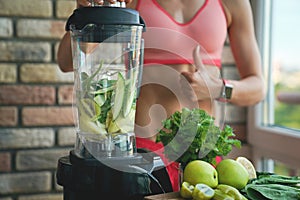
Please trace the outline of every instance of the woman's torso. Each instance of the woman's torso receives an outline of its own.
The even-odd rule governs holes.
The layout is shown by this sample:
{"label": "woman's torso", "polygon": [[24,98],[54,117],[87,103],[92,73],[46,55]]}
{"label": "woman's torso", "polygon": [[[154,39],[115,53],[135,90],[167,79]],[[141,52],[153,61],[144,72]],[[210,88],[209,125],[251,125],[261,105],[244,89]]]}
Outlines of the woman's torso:
{"label": "woman's torso", "polygon": [[[199,43],[202,48],[201,57],[208,70],[213,70],[215,75],[219,76],[221,54],[226,35],[226,19],[219,0],[155,0],[142,0],[136,3],[136,8],[140,13],[146,24],[146,31],[148,35],[144,34],[145,42],[145,61],[143,73],[143,79],[138,100],[136,119],[136,132],[137,136],[145,137],[154,139],[157,132],[161,127],[161,121],[183,107],[199,107],[210,113],[212,112],[212,100],[197,102],[193,102],[182,94],[180,90],[181,86],[179,82],[180,73],[184,71],[194,72],[192,53],[193,49]],[[219,14],[210,15],[215,11]],[[199,32],[204,32],[199,37]],[[154,20],[153,16],[157,16]],[[218,9],[217,11],[211,9]],[[217,38],[218,41],[213,40]]]}

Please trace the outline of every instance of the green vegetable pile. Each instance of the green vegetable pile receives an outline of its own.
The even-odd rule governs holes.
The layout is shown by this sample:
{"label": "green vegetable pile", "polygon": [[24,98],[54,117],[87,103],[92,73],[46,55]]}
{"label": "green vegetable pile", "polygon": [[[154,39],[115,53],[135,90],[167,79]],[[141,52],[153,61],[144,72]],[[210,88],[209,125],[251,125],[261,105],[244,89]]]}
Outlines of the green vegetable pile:
{"label": "green vegetable pile", "polygon": [[294,176],[287,176],[279,175],[271,173],[263,172],[257,172],[257,178],[250,181],[242,191],[247,198],[253,200],[300,200],[300,177]]}
{"label": "green vegetable pile", "polygon": [[136,107],[136,92],[137,70],[133,69],[123,74],[120,72],[115,72],[115,77],[101,77],[103,61],[101,62],[98,68],[93,74],[89,75],[85,72],[80,72],[80,86],[81,90],[76,92],[76,98],[79,116],[79,128],[81,132],[97,134],[102,135],[116,133],[129,133],[133,132]]}
{"label": "green vegetable pile", "polygon": [[219,127],[215,125],[215,119],[203,110],[197,108],[193,109],[184,108],[180,111],[178,111],[162,122],[164,127],[159,132],[157,139],[157,142],[161,142],[165,145],[164,153],[169,160],[177,161],[184,166],[189,162],[193,160],[200,159],[216,165],[216,156],[226,156],[231,151],[233,146],[240,148],[242,143],[239,140],[234,138],[235,135],[232,128],[227,124],[222,131]]}

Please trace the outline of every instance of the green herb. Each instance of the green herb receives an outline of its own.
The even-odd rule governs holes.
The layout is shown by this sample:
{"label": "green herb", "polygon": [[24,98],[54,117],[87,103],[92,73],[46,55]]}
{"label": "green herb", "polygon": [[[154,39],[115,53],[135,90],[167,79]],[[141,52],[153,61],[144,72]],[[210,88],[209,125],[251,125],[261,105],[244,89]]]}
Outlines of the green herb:
{"label": "green herb", "polygon": [[222,131],[216,124],[215,126],[215,119],[203,110],[197,108],[193,109],[183,108],[181,112],[177,111],[168,118],[162,122],[164,127],[158,133],[157,142],[162,142],[165,147],[164,154],[171,160],[179,162],[184,166],[189,162],[193,160],[200,159],[216,165],[216,156],[225,156],[232,150],[232,146],[241,147],[241,142],[234,138],[233,130],[230,126],[226,125]]}

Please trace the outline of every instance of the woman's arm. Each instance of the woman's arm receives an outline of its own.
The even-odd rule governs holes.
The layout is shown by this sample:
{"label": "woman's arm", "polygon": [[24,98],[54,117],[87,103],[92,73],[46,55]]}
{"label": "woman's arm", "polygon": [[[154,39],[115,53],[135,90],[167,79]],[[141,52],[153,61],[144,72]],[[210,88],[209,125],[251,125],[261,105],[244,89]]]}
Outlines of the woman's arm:
{"label": "woman's arm", "polygon": [[66,32],[60,42],[57,54],[57,61],[58,65],[63,72],[68,72],[73,71],[72,53],[71,48],[71,41],[70,32]]}
{"label": "woman's arm", "polygon": [[237,68],[240,75],[240,80],[230,80],[230,82],[233,86],[232,98],[231,98],[230,102],[237,105],[243,106],[247,106],[252,105],[257,103],[263,99],[265,95],[264,78],[263,80],[261,61],[260,54],[255,36],[252,12],[249,0],[223,0],[226,14],[227,12],[228,30],[230,44]]}
{"label": "woman's arm", "polygon": [[[262,69],[260,55],[255,37],[252,13],[250,3],[249,5],[249,0],[222,0],[227,21],[227,25],[231,48],[240,77],[240,80],[228,80],[229,84],[233,85],[232,95],[228,102],[241,106],[248,106],[253,105],[261,101],[265,97],[264,81],[262,73]],[[205,67],[201,61],[199,50],[196,48],[194,52],[194,58],[196,71],[192,73],[188,72],[181,73],[190,84],[190,87],[181,89],[192,99],[200,101],[210,99],[219,99],[223,85],[223,81],[218,77],[216,77],[216,73],[205,68]]]}

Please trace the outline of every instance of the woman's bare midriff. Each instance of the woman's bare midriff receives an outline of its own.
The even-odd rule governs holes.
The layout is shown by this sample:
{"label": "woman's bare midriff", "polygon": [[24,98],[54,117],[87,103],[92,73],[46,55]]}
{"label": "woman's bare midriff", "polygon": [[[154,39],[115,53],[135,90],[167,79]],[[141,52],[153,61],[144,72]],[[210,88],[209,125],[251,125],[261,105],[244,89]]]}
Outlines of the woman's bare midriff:
{"label": "woman's bare midriff", "polygon": [[[143,67],[143,78],[137,103],[136,122],[135,132],[138,137],[148,138],[155,141],[157,132],[162,128],[162,121],[177,111],[181,111],[182,107],[193,108],[197,107],[205,110],[209,113],[211,113],[213,104],[211,100],[203,101],[193,101],[184,95],[181,90],[182,83],[179,83],[180,73],[185,71],[194,72],[196,68],[192,65],[186,64],[181,64],[179,65],[155,65],[151,66],[147,65]],[[212,70],[216,70],[219,72],[218,68],[214,66],[209,66],[208,69]]]}

